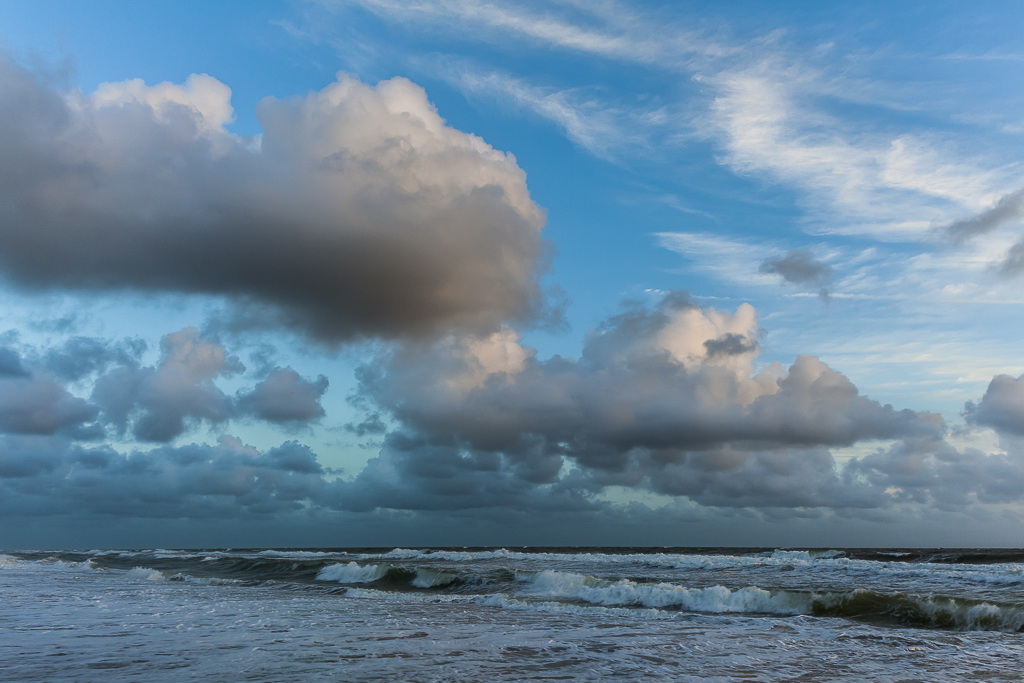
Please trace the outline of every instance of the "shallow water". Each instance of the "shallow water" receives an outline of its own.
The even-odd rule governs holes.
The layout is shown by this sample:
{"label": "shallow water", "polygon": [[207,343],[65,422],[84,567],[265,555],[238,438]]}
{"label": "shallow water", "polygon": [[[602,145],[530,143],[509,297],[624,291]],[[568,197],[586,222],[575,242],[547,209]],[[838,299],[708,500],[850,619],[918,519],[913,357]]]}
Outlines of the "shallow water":
{"label": "shallow water", "polygon": [[411,681],[643,680],[868,681],[1019,680],[1024,657],[1024,554],[1017,551],[784,551],[769,549],[573,549],[502,549],[268,551],[264,550],[12,552],[0,557],[0,680],[160,681],[203,680],[316,681],[406,680]]}

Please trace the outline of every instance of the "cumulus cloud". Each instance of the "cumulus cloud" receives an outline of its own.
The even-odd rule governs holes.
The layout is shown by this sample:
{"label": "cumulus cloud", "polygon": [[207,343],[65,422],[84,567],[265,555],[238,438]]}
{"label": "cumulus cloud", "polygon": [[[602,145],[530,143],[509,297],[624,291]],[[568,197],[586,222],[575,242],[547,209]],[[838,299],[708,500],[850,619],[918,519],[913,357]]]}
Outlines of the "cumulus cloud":
{"label": "cumulus cloud", "polygon": [[241,413],[251,415],[262,420],[288,426],[305,425],[324,416],[325,412],[320,402],[329,385],[328,379],[321,374],[315,382],[302,378],[294,369],[277,367],[251,391],[240,393],[237,402],[237,408]]}
{"label": "cumulus cloud", "polygon": [[103,432],[97,433],[97,426],[88,424],[96,420],[98,409],[85,400],[69,393],[66,388],[52,378],[44,375],[29,375],[24,376],[0,377],[0,433],[51,435],[61,433],[79,438],[94,438]]}
{"label": "cumulus cloud", "polygon": [[129,430],[135,438],[146,441],[166,442],[178,436],[191,426],[205,421],[211,424],[222,423],[234,416],[234,403],[213,381],[219,377],[230,377],[245,370],[238,358],[227,354],[223,346],[214,340],[202,338],[196,328],[186,328],[178,332],[164,336],[161,342],[162,357],[156,367],[145,367],[137,364],[121,365],[98,378],[92,393],[92,400],[103,409],[104,418],[122,434]]}
{"label": "cumulus cloud", "polygon": [[[901,508],[955,510],[1024,500],[1023,378],[996,377],[978,405],[968,405],[968,420],[1000,430],[1004,452],[990,453],[950,445],[940,416],[892,408],[862,395],[846,377],[813,356],[798,356],[790,366],[757,366],[757,312],[745,304],[730,312],[701,308],[681,294],[669,294],[653,307],[632,304],[588,333],[581,357],[540,360],[511,327],[483,336],[457,336],[399,344],[359,370],[354,404],[367,413],[363,423],[347,427],[360,435],[383,434],[378,454],[348,480],[323,466],[311,449],[293,440],[263,452],[225,435],[214,445],[162,445],[124,455],[106,446],[81,443],[97,425],[112,424],[141,440],[165,441],[197,426],[250,417],[293,427],[319,419],[326,378],[305,379],[289,368],[276,368],[252,388],[228,396],[213,381],[242,371],[240,364],[220,343],[190,327],[164,337],[158,364],[144,368],[136,359],[115,362],[97,378],[91,402],[70,395],[45,366],[12,353],[25,374],[0,378],[0,489],[0,510],[20,516],[82,514],[175,518],[230,518],[317,512],[516,510],[549,515],[605,514],[629,519],[631,497],[655,494],[717,514],[744,507],[776,517],[820,517],[837,511],[852,515]],[[881,444],[872,452],[837,463],[832,448],[867,441]],[[78,342],[70,347],[96,358],[95,345]],[[105,395],[108,380],[128,393]]]}
{"label": "cumulus cloud", "polygon": [[39,77],[0,54],[0,240],[0,272],[11,282],[29,289],[116,290],[199,293],[229,297],[249,322],[289,325],[330,344],[361,336],[401,337],[433,334],[453,329],[478,333],[496,331],[504,320],[535,321],[544,304],[537,280],[544,268],[543,213],[530,199],[524,174],[511,155],[493,149],[481,139],[447,126],[420,87],[400,77],[369,86],[345,75],[321,91],[286,100],[265,97],[256,108],[263,136],[243,139],[224,129],[233,118],[229,87],[207,75],[192,75],[185,83],[148,86],[138,79],[101,85],[94,93],[56,92]]}
{"label": "cumulus cloud", "polygon": [[956,449],[942,439],[924,438],[899,441],[891,447],[851,462],[847,468],[850,476],[858,476],[877,490],[885,490],[895,501],[925,504],[948,510],[962,509],[974,502],[993,504],[1016,502],[1024,498],[1024,449],[1011,446],[1006,453],[987,454],[975,449]]}
{"label": "cumulus cloud", "polygon": [[786,255],[779,257],[771,257],[761,262],[759,269],[760,274],[772,274],[781,276],[784,282],[800,285],[817,287],[821,298],[827,302],[830,295],[826,286],[832,275],[833,270],[831,266],[815,258],[809,250],[803,249],[795,249],[789,251]]}
{"label": "cumulus cloud", "polygon": [[990,427],[1001,433],[1024,436],[1024,375],[1017,378],[1002,374],[993,378],[979,403],[968,402],[965,407],[965,416],[969,423]]}
{"label": "cumulus cloud", "polygon": [[652,310],[635,304],[589,333],[580,358],[540,360],[509,331],[484,338],[450,338],[431,345],[405,345],[359,371],[360,391],[369,401],[391,415],[401,427],[387,436],[380,454],[355,481],[365,485],[358,495],[368,500],[408,500],[408,504],[467,507],[501,498],[493,487],[500,483],[505,496],[526,496],[539,487],[563,494],[562,504],[576,505],[574,495],[599,492],[609,486],[646,489],[723,506],[764,505],[769,499],[781,507],[825,505],[871,506],[878,504],[878,490],[844,483],[828,448],[865,440],[937,437],[944,427],[936,416],[894,409],[862,396],[847,378],[813,356],[799,356],[787,370],[778,364],[756,369],[758,323],[755,309],[743,304],[733,313],[700,308],[682,295],[673,293]]}
{"label": "cumulus cloud", "polygon": [[294,429],[320,419],[325,415],[320,402],[330,383],[323,374],[311,382],[290,368],[276,368],[250,390],[241,390],[232,398],[215,383],[218,378],[230,378],[243,372],[245,368],[237,357],[230,354],[218,340],[203,335],[195,328],[189,327],[163,337],[161,341],[161,357],[156,366],[143,366],[137,360],[129,359],[98,377],[92,391],[92,401],[103,409],[103,418],[121,434],[129,433],[141,441],[167,442],[202,424],[217,425],[232,419],[249,417]]}
{"label": "cumulus cloud", "polygon": [[145,342],[139,339],[126,340],[117,344],[111,344],[98,339],[80,336],[71,338],[58,347],[47,349],[39,362],[59,378],[68,381],[76,381],[106,369],[114,364],[123,365],[137,363],[141,355],[147,348]]}
{"label": "cumulus cloud", "polygon": [[[293,431],[325,416],[320,402],[330,383],[323,375],[314,380],[304,378],[291,368],[274,368],[261,381],[230,396],[216,382],[245,372],[242,363],[216,339],[190,327],[164,336],[160,344],[161,356],[155,365],[147,366],[140,361],[146,345],[140,340],[108,341],[76,336],[57,346],[43,349],[28,347],[23,356],[12,348],[0,347],[0,434],[54,435],[76,439],[97,439],[112,433],[142,441],[167,442],[199,427],[223,424],[230,420],[251,419],[272,423]],[[86,393],[87,398],[71,392]]]}

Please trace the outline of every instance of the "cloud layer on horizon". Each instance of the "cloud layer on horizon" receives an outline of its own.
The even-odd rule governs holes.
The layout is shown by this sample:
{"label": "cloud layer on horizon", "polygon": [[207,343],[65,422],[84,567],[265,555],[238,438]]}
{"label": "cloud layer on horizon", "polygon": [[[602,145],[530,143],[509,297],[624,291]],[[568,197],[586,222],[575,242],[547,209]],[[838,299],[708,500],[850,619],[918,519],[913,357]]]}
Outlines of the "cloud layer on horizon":
{"label": "cloud layer on horizon", "polygon": [[[193,519],[266,517],[310,512],[525,510],[554,515],[603,514],[630,517],[633,501],[653,494],[678,513],[729,515],[740,509],[775,518],[884,515],[896,509],[957,511],[1024,500],[1024,443],[1015,427],[1023,381],[997,377],[977,407],[967,406],[974,425],[994,427],[1001,436],[1003,453],[951,446],[939,416],[884,406],[860,394],[847,378],[812,356],[799,356],[790,367],[755,365],[759,327],[755,310],[746,304],[731,312],[702,309],[680,294],[669,294],[654,308],[631,304],[588,334],[581,358],[539,360],[511,327],[484,337],[457,337],[396,345],[361,370],[355,402],[367,411],[367,434],[386,430],[379,452],[360,472],[337,473],[324,468],[310,448],[294,440],[262,451],[224,434],[213,444],[168,444],[146,449],[139,442],[169,442],[207,425],[224,426],[232,420],[257,419],[295,426],[318,420],[327,379],[305,380],[289,369],[272,369],[256,386],[228,396],[215,382],[243,371],[239,361],[220,344],[190,328],[164,336],[157,365],[141,365],[136,347],[78,338],[56,349],[0,353],[0,498],[4,515],[19,516],[79,514]],[[112,430],[137,441],[128,454],[96,442]],[[832,449],[866,442],[880,445],[841,464]],[[66,387],[91,385],[91,398],[74,397]]]}

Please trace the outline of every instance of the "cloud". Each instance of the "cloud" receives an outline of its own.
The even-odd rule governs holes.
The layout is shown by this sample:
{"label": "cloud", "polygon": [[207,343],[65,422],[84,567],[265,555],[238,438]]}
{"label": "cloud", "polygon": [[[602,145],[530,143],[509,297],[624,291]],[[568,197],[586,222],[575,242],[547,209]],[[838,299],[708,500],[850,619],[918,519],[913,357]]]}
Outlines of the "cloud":
{"label": "cloud", "polygon": [[830,280],[833,270],[831,266],[816,259],[810,251],[805,249],[794,249],[779,257],[770,257],[760,263],[759,272],[763,274],[775,274],[781,276],[784,281],[795,284],[812,286],[820,288],[819,294],[826,303],[830,297],[826,285]]}
{"label": "cloud", "polygon": [[218,378],[231,378],[245,371],[238,357],[229,354],[223,345],[214,338],[201,335],[196,328],[189,327],[163,337],[161,341],[161,357],[156,366],[144,366],[134,359],[129,359],[98,377],[94,383],[91,400],[102,409],[102,417],[121,435],[128,433],[142,441],[167,442],[201,425],[220,425],[230,420],[249,417],[294,429],[318,420],[325,415],[320,400],[328,388],[328,379],[321,374],[315,381],[306,380],[291,368],[275,368],[250,390],[240,390],[235,397],[227,395],[215,382]]}
{"label": "cloud", "polygon": [[221,424],[235,415],[234,403],[213,381],[219,377],[231,377],[245,370],[238,358],[228,355],[224,347],[214,340],[202,338],[196,328],[186,328],[178,332],[164,336],[161,341],[161,359],[156,367],[147,367],[132,363],[115,368],[96,379],[91,399],[102,408],[104,418],[122,434],[128,431],[136,438],[145,441],[167,442],[182,434],[189,428],[205,421],[210,424]]}
{"label": "cloud", "polygon": [[984,395],[979,403],[968,402],[965,407],[965,415],[969,423],[990,427],[1002,433],[1024,436],[1024,375],[1017,378],[1002,374],[994,377],[989,384]]}
{"label": "cloud", "polygon": [[941,439],[926,438],[905,440],[895,444],[890,448],[851,462],[848,467],[850,476],[861,476],[866,483],[874,488],[887,490],[896,501],[930,505],[943,510],[960,510],[976,502],[984,504],[1002,504],[1020,501],[1024,495],[1024,450],[1015,446],[1006,453],[987,454],[975,449],[958,450]]}
{"label": "cloud", "polygon": [[50,435],[59,433],[80,438],[95,438],[103,433],[90,424],[97,418],[98,410],[86,400],[72,395],[58,381],[41,374],[0,378],[0,433]]}
{"label": "cloud", "polygon": [[[947,81],[925,87],[914,79],[879,81],[853,52],[842,57],[834,50],[807,51],[798,34],[784,35],[777,27],[759,21],[748,39],[736,38],[733,28],[714,21],[694,30],[693,16],[665,9],[638,8],[619,3],[526,5],[517,3],[475,1],[399,3],[388,0],[360,0],[356,4],[393,24],[420,33],[433,27],[456,45],[479,40],[508,55],[541,48],[589,59],[587,98],[580,98],[581,87],[544,90],[513,74],[502,77],[489,68],[465,68],[452,80],[465,90],[491,93],[562,124],[568,136],[598,156],[627,156],[629,149],[638,150],[646,163],[654,153],[703,138],[717,143],[717,161],[741,176],[755,175],[795,188],[815,232],[867,235],[883,241],[916,241],[954,212],[978,209],[1006,189],[1008,161],[992,154],[989,143],[965,138],[963,132],[906,119],[907,110],[931,109],[939,118],[949,118],[949,89],[963,90],[963,83]],[[643,84],[643,95],[665,98],[652,112],[649,99],[629,101],[607,95],[631,89],[629,84],[605,82],[594,87],[608,61],[624,64],[671,88]],[[863,108],[887,110],[884,127]],[[811,39],[819,45],[836,37],[819,33]],[[318,4],[331,8],[352,5],[324,0]],[[990,158],[967,152],[971,144]],[[698,92],[681,86],[690,78]]]}
{"label": "cloud", "polygon": [[224,128],[233,119],[229,87],[207,75],[193,75],[182,85],[163,83],[149,87],[139,80],[103,84],[92,94],[56,92],[37,76],[0,55],[0,224],[0,274],[25,289],[114,290],[197,293],[223,296],[235,303],[236,323],[285,325],[331,344],[358,337],[431,335],[455,329],[485,333],[507,320],[536,321],[545,303],[538,284],[548,250],[540,235],[545,216],[529,197],[524,175],[512,156],[495,150],[478,137],[448,127],[420,87],[400,77],[370,87],[344,74],[323,90],[287,100],[263,98],[256,112],[264,133],[258,139],[239,138]]}
{"label": "cloud", "polygon": [[294,369],[277,367],[263,381],[256,385],[252,391],[239,393],[236,408],[241,412],[269,422],[292,427],[303,425],[323,417],[325,413],[319,401],[327,390],[329,383],[326,377],[321,375],[314,381],[305,380]]}
{"label": "cloud", "polygon": [[884,406],[863,396],[847,378],[812,356],[799,356],[787,371],[777,364],[755,371],[757,315],[748,304],[732,313],[700,308],[680,294],[671,294],[652,310],[634,304],[588,334],[581,358],[538,360],[511,330],[482,339],[449,339],[430,345],[405,345],[359,370],[361,396],[391,416],[400,427],[386,436],[381,452],[354,481],[357,498],[371,505],[485,507],[489,500],[527,500],[546,489],[549,505],[574,507],[610,485],[681,496],[714,506],[828,506],[869,507],[881,504],[878,490],[843,480],[828,448],[865,440],[937,437],[943,428],[937,417]]}
{"label": "cloud", "polygon": [[[549,7],[547,12],[537,12],[521,3],[481,2],[474,0],[458,0],[454,2],[420,2],[413,4],[383,0],[360,0],[359,5],[380,16],[422,26],[433,24],[448,30],[455,28],[464,37],[505,41],[510,34],[545,46],[611,59],[663,66],[675,66],[701,56],[720,56],[730,50],[724,46],[708,39],[676,22],[665,35],[663,17],[646,17],[613,3],[581,5],[575,3]],[[331,8],[340,4],[333,0],[319,0],[321,5]]]}
{"label": "cloud", "polygon": [[599,158],[612,159],[621,152],[636,154],[640,150],[650,150],[658,129],[665,123],[665,113],[656,110],[632,111],[630,107],[614,107],[592,96],[588,98],[586,90],[545,88],[495,71],[483,71],[465,63],[456,63],[444,70],[450,82],[468,95],[488,96],[501,101],[504,105],[527,110],[554,123],[563,128],[568,138]]}
{"label": "cloud", "polygon": [[1003,196],[990,208],[972,217],[956,221],[940,228],[941,232],[956,244],[962,244],[974,237],[989,233],[1005,223],[1021,217],[1024,212],[1024,188]]}
{"label": "cloud", "polygon": [[98,339],[78,336],[67,340],[60,348],[49,348],[40,359],[40,363],[57,376],[66,381],[76,381],[94,373],[104,370],[113,364],[123,365],[137,363],[141,355],[146,349],[146,343],[140,339],[127,340],[119,344],[110,344]]}
{"label": "cloud", "polygon": [[[322,512],[516,510],[551,516],[602,514],[621,521],[633,519],[635,501],[649,495],[714,516],[749,508],[779,519],[906,509],[952,511],[1024,500],[1024,440],[1021,433],[1024,378],[996,377],[977,406],[968,406],[969,421],[1001,431],[1005,453],[953,448],[938,415],[895,409],[861,395],[849,379],[813,356],[801,355],[789,366],[757,366],[759,324],[755,309],[745,304],[730,312],[701,308],[680,293],[670,293],[652,307],[632,304],[588,333],[581,357],[540,360],[511,327],[487,335],[398,343],[359,369],[354,404],[367,418],[349,429],[361,435],[383,434],[380,449],[363,470],[346,480],[324,467],[309,447],[294,441],[258,451],[227,435],[212,445],[164,445],[123,454],[105,445],[82,444],[109,424],[140,440],[167,441],[199,426],[252,417],[292,428],[320,419],[327,379],[305,379],[289,368],[276,368],[252,388],[228,396],[214,381],[243,372],[240,362],[215,340],[189,327],[162,338],[158,363],[145,367],[131,354],[113,361],[96,376],[91,401],[72,396],[44,365],[24,358],[52,358],[49,353],[13,357],[26,374],[0,378],[0,501],[0,512],[22,516],[81,514],[140,518],[237,519]],[[838,463],[831,449],[864,442],[882,444],[868,453]],[[87,359],[115,356],[79,339],[59,350],[80,350]]]}
{"label": "cloud", "polygon": [[25,369],[22,364],[19,355],[11,349],[4,347],[0,349],[0,377],[28,377],[29,373]]}
{"label": "cloud", "polygon": [[[159,360],[154,366],[143,365],[141,357],[146,345],[137,338],[115,342],[77,336],[58,346],[40,349],[27,346],[23,355],[10,348],[0,347],[0,434],[54,435],[71,439],[93,440],[111,435],[164,443],[203,426],[219,426],[231,420],[254,419],[295,431],[319,420],[326,414],[320,402],[330,383],[323,374],[311,381],[290,368],[273,367],[257,384],[228,395],[216,381],[236,377],[246,369],[216,338],[189,327],[161,338]],[[87,399],[70,392],[86,393]]]}
{"label": "cloud", "polygon": [[6,515],[110,515],[118,517],[199,519],[281,514],[303,509],[310,500],[320,498],[328,484],[323,477],[324,472],[309,448],[290,441],[261,453],[232,436],[221,436],[215,446],[196,444],[120,454],[106,446],[85,448],[61,439],[0,436],[0,510]]}

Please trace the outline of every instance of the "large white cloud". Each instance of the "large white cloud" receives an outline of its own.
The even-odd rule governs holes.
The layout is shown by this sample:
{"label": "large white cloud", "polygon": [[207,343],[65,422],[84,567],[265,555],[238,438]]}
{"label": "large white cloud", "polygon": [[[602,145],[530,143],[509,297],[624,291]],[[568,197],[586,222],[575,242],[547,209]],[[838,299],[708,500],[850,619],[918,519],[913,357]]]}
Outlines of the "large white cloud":
{"label": "large white cloud", "polygon": [[256,109],[263,136],[247,140],[224,129],[233,118],[229,87],[207,75],[193,75],[182,85],[164,83],[149,87],[139,80],[104,84],[95,93],[57,92],[36,75],[0,55],[0,270],[9,281],[27,288],[192,292],[228,296],[243,306],[250,320],[292,326],[330,343],[362,336],[410,336],[457,329],[479,333],[498,330],[504,320],[533,320],[544,308],[537,280],[544,265],[543,212],[531,201],[523,173],[511,155],[497,151],[478,137],[448,127],[420,87],[400,77],[371,86],[345,75],[319,92],[284,100],[265,98]]}

